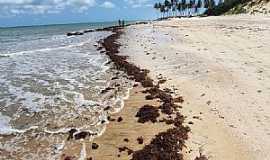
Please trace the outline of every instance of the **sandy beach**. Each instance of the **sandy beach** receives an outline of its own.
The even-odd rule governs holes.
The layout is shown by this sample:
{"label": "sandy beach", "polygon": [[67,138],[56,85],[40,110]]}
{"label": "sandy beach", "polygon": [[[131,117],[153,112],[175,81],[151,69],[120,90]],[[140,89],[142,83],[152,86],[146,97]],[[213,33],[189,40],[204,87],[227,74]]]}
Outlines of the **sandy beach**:
{"label": "sandy beach", "polygon": [[[106,128],[102,135],[92,135],[86,131],[75,134],[76,130],[71,130],[56,140],[63,140],[60,146],[56,146],[56,159],[69,160],[125,160],[130,159],[134,160],[153,159],[166,159],[205,160],[204,156],[211,160],[270,160],[270,138],[270,55],[270,17],[264,16],[256,16],[240,15],[238,16],[200,17],[175,19],[130,25],[124,28],[112,27],[103,30],[113,32],[107,38],[101,39],[96,47],[101,54],[106,54],[114,64],[115,69],[124,71],[130,79],[136,81],[129,93],[129,98],[125,99],[123,109],[117,113],[109,114],[106,120],[100,121]],[[33,140],[30,150],[43,153],[40,149],[48,144]],[[3,155],[10,158],[11,154],[4,150],[0,150]],[[110,112],[110,108],[104,108],[106,112]],[[16,159],[20,159],[20,154],[16,155]]]}
{"label": "sandy beach", "polygon": [[125,32],[120,41],[122,45],[120,53],[129,56],[129,61],[134,63],[142,68],[150,70],[151,78],[156,80],[159,75],[166,77],[167,81],[162,87],[177,89],[176,93],[182,95],[185,100],[184,106],[181,111],[187,118],[187,122],[192,121],[190,138],[187,143],[187,147],[190,152],[187,157],[193,160],[200,151],[207,155],[209,159],[222,160],[234,159],[232,160],[249,159],[265,160],[270,159],[269,151],[270,147],[268,140],[270,135],[269,129],[270,127],[269,119],[270,75],[270,57],[269,53],[270,31],[270,21],[269,17],[243,16],[224,16],[219,17],[196,18],[184,19],[174,19],[142,25],[128,27]]}
{"label": "sandy beach", "polygon": [[[269,53],[270,31],[270,17],[240,16],[215,17],[182,19],[174,19],[130,26],[122,30],[124,32],[118,41],[121,45],[119,55],[128,56],[128,61],[141,68],[149,70],[150,77],[157,83],[161,77],[167,81],[160,85],[160,89],[171,89],[174,97],[181,95],[185,99],[179,112],[186,117],[184,124],[192,128],[185,146],[182,152],[186,160],[193,160],[201,153],[211,160],[268,160],[270,156],[269,152],[270,120],[269,98],[270,94],[270,57]],[[142,149],[144,145],[149,144],[156,134],[173,127],[164,123],[151,123],[139,124],[135,116],[139,109],[146,104],[160,106],[160,100],[145,100],[146,94],[142,93],[144,87],[138,86],[131,90],[130,98],[125,101],[125,106],[122,111],[111,116],[115,119],[124,118],[119,122],[115,121],[108,124],[106,132],[101,136],[92,141],[100,146],[97,150],[92,150],[89,142],[87,154],[95,159],[130,159],[134,151]],[[143,137],[143,144],[138,144],[137,137]],[[119,151],[124,147],[124,151]]]}
{"label": "sandy beach", "polygon": [[[270,146],[268,141],[270,134],[269,104],[270,90],[270,57],[269,53],[270,31],[270,24],[269,17],[243,16],[228,16],[224,17],[216,17],[181,19],[174,19],[130,26],[121,30],[124,32],[118,41],[121,45],[119,55],[128,56],[129,62],[141,68],[149,70],[149,74],[156,84],[161,78],[167,81],[160,85],[160,89],[171,89],[173,97],[183,96],[184,102],[179,112],[186,117],[184,124],[192,128],[185,146],[182,152],[186,160],[193,160],[201,153],[211,160],[266,160],[270,158],[269,150]],[[145,89],[141,86],[136,86],[130,93],[130,98],[125,101],[125,106],[122,111],[111,116],[115,120],[123,118],[120,122],[114,121],[109,123],[104,134],[92,141],[100,146],[97,150],[92,150],[89,142],[87,154],[95,159],[130,159],[134,151],[142,149],[144,145],[149,144],[156,134],[173,127],[164,123],[150,123],[140,124],[135,116],[141,107],[146,104],[157,106],[161,104],[159,100],[145,100],[146,94],[141,92]],[[143,144],[138,144],[138,137],[143,137]],[[119,151],[124,147],[124,151]]]}
{"label": "sandy beach", "polygon": [[157,1],[149,0],[56,0],[52,1],[40,0],[0,0],[0,160],[270,160],[270,0],[161,0]]}

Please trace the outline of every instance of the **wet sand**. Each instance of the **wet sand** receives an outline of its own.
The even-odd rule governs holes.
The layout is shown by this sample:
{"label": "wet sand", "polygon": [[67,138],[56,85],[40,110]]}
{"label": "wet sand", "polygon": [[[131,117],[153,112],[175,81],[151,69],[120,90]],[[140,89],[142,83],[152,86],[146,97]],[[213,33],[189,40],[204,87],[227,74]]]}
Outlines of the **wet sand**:
{"label": "wet sand", "polygon": [[[186,149],[185,146],[185,142],[188,138],[188,133],[190,132],[190,128],[184,124],[185,117],[179,111],[182,107],[181,105],[184,101],[182,97],[175,95],[173,90],[169,89],[161,89],[159,86],[167,81],[161,77],[155,83],[148,75],[150,71],[143,69],[128,61],[128,57],[119,54],[119,49],[121,46],[118,41],[123,32],[123,27],[111,27],[112,34],[99,42],[101,46],[97,48],[100,52],[106,54],[114,64],[115,68],[126,73],[130,79],[136,82],[130,96],[129,100],[125,101],[125,107],[119,114],[109,114],[106,121],[101,122],[103,123],[110,122],[106,132],[99,137],[95,136],[94,142],[92,136],[83,132],[79,133],[79,136],[74,135],[77,130],[69,130],[70,134],[61,152],[61,159],[67,160],[72,159],[112,159],[119,158],[136,160],[147,159],[169,159],[182,160]],[[201,160],[205,160],[204,156],[200,154]],[[110,106],[107,110],[110,111]]]}
{"label": "wet sand", "polygon": [[[142,124],[137,122],[136,114],[142,106],[146,104],[153,105],[157,107],[160,103],[155,100],[149,101],[145,100],[145,94],[141,93],[144,89],[143,87],[135,87],[130,94],[130,99],[125,102],[125,107],[121,112],[116,114],[111,117],[117,120],[109,123],[107,127],[105,134],[98,138],[94,140],[95,143],[100,144],[99,150],[93,150],[89,155],[93,155],[94,159],[117,159],[122,160],[131,159],[132,155],[128,155],[128,151],[119,152],[119,148],[123,147],[127,147],[134,151],[142,149],[145,144],[149,144],[150,140],[158,133],[166,130],[170,127],[164,123],[152,123],[150,122]],[[143,137],[143,144],[138,144],[137,138]],[[118,117],[123,117],[123,121],[117,122]]]}

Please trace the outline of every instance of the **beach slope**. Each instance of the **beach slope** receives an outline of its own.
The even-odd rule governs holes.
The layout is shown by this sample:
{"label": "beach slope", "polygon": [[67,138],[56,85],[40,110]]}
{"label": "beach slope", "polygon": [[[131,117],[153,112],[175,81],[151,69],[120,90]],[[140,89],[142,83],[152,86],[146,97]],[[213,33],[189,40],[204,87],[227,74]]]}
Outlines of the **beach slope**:
{"label": "beach slope", "polygon": [[246,16],[224,16],[218,17],[175,19],[128,27],[125,32],[120,41],[122,45],[120,49],[120,53],[129,57],[129,61],[143,68],[150,70],[150,77],[157,81],[161,75],[167,79],[167,82],[160,87],[165,88],[175,89],[177,94],[182,95],[185,100],[181,111],[187,118],[186,122],[191,128],[191,133],[187,145],[188,152],[187,157],[193,160],[200,151],[209,156],[209,159],[226,160],[270,159],[270,155],[268,151],[270,150],[270,116],[269,102],[270,92],[270,56],[269,52],[270,48],[269,44],[270,40],[270,17],[250,16]]}

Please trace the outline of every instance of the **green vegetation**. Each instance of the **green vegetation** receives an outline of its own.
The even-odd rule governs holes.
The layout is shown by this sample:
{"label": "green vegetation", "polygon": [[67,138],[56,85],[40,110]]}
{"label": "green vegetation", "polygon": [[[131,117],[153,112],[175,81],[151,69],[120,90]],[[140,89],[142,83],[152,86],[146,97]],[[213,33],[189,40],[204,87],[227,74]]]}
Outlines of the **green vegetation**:
{"label": "green vegetation", "polygon": [[197,16],[201,14],[203,12],[199,9],[206,8],[210,8],[215,6],[215,0],[187,0],[189,1],[183,0],[166,0],[162,3],[156,3],[154,4],[154,8],[159,12],[161,13],[161,18],[174,17],[182,17]]}
{"label": "green vegetation", "polygon": [[233,14],[246,13],[246,9],[243,6],[252,0],[225,0],[224,3],[220,3],[220,4],[211,9],[208,9],[207,11],[207,15],[219,15],[229,12]]}
{"label": "green vegetation", "polygon": [[212,0],[166,0],[162,3],[158,2],[159,3],[155,3],[154,7],[160,14],[161,12],[161,20],[162,18],[175,17],[182,17],[199,16],[203,14],[205,15],[212,16],[216,16],[224,14],[232,14],[247,13],[247,5],[250,9],[250,7],[255,6],[261,3],[268,3],[270,0],[256,0],[258,1],[250,0],[218,0],[220,1]]}

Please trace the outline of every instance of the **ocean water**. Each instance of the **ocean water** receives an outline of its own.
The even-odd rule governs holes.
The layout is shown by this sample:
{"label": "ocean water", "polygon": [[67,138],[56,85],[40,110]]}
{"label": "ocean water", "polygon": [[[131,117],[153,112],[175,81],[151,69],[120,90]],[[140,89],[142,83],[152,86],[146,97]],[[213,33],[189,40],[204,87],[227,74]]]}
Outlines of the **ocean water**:
{"label": "ocean water", "polygon": [[[57,25],[24,27],[8,28],[0,28],[0,159],[36,159],[56,159],[64,145],[69,130],[75,128],[79,132],[84,131],[96,134],[100,134],[105,130],[106,124],[101,121],[106,121],[108,112],[116,112],[123,107],[123,100],[128,96],[128,92],[132,84],[123,73],[114,69],[107,56],[96,51],[98,45],[97,41],[111,34],[110,32],[95,32],[89,33],[79,36],[66,36],[66,32],[78,31],[86,29],[101,28],[107,26],[115,25],[115,23],[100,23]],[[106,92],[102,91],[107,87],[114,88]],[[108,111],[103,110],[108,106],[113,107]]]}

